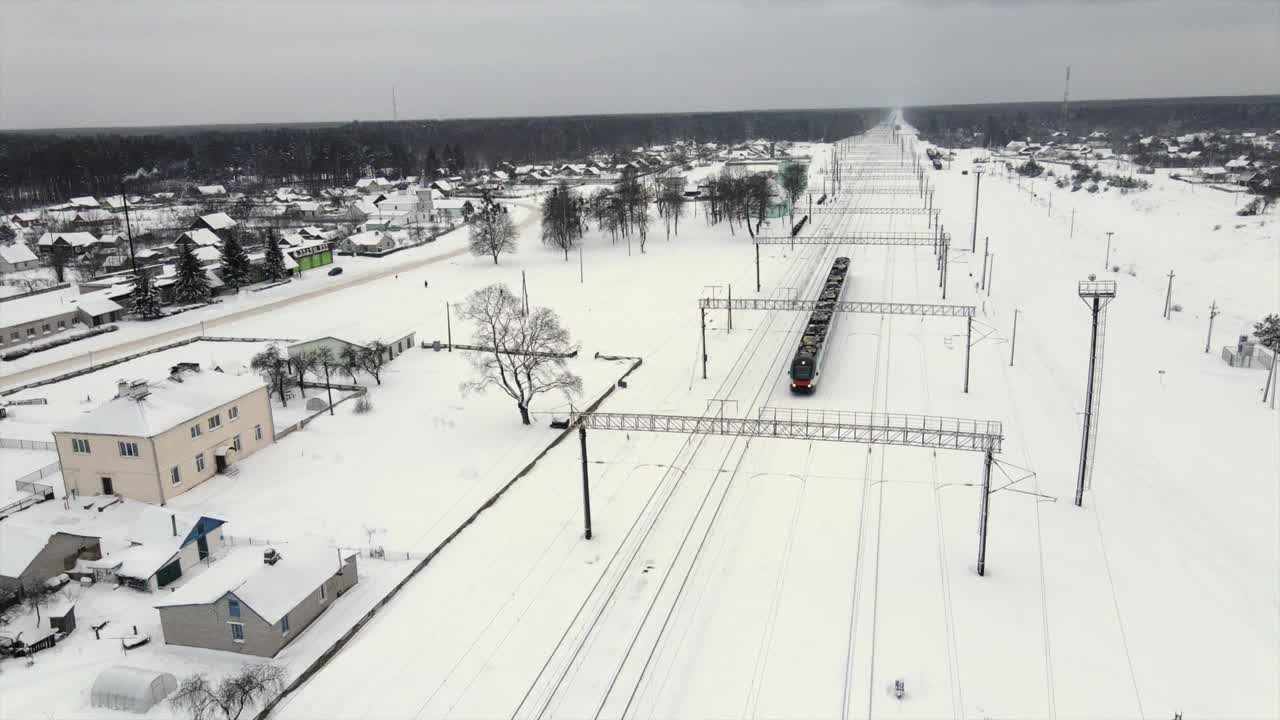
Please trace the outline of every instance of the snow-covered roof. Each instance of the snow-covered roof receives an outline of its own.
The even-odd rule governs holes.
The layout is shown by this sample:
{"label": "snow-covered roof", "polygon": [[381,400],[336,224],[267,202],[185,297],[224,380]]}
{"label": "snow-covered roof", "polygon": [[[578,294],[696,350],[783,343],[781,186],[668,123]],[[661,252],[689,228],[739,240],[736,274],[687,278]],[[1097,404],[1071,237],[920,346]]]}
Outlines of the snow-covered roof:
{"label": "snow-covered roof", "polygon": [[454,188],[450,182],[442,179],[443,180],[437,180],[432,183],[432,187],[440,190],[446,193],[452,192]]}
{"label": "snow-covered roof", "polygon": [[13,264],[35,261],[37,257],[27,245],[19,243],[7,246],[0,246],[0,257],[6,262]]}
{"label": "snow-covered roof", "polygon": [[320,204],[314,201],[297,201],[292,203],[293,207],[302,212],[315,212],[319,210]]}
{"label": "snow-covered roof", "polygon": [[56,530],[48,528],[32,528],[19,526],[4,521],[0,526],[0,576],[11,578],[18,578],[47,544],[50,537]]}
{"label": "snow-covered roof", "polygon": [[97,241],[97,237],[88,232],[79,231],[81,232],[44,233],[37,242],[38,246],[47,247],[52,246],[59,238],[74,247],[82,247],[90,245]]}
{"label": "snow-covered roof", "polygon": [[[43,503],[35,505],[5,519],[0,528],[11,526],[36,534],[60,532],[103,539],[104,559],[85,562],[88,566],[116,568],[119,574],[144,579],[154,574],[196,535],[192,532],[198,528],[207,532],[223,524],[222,520],[128,499],[116,499],[110,495],[90,498],[83,498],[64,507],[62,503]],[[0,553],[8,555],[7,540],[0,544]]]}
{"label": "snow-covered roof", "polygon": [[10,219],[16,222],[31,223],[39,219],[39,212],[21,212],[10,215]]}
{"label": "snow-covered roof", "polygon": [[351,244],[363,246],[376,246],[380,244],[384,241],[384,234],[380,231],[366,231],[348,236],[345,240]]}
{"label": "snow-covered roof", "polygon": [[220,185],[205,185],[196,187],[199,194],[207,196],[221,195],[225,195],[227,192],[224,186]]}
{"label": "snow-covered roof", "polygon": [[93,317],[98,317],[113,312],[119,312],[123,311],[123,307],[118,304],[101,292],[92,293],[81,295],[75,300],[79,308]]}
{"label": "snow-covered roof", "polygon": [[215,603],[230,592],[268,623],[275,624],[340,570],[339,557],[344,561],[354,556],[356,552],[345,552],[319,543],[297,542],[277,546],[281,558],[271,565],[264,563],[262,546],[236,548],[178,589],[155,604],[157,608],[187,605],[206,605]]}
{"label": "snow-covered roof", "polygon": [[[289,271],[296,270],[299,266],[295,259],[287,252],[283,252],[282,257],[284,268]],[[248,253],[248,257],[252,265],[255,264],[265,263],[265,251],[258,251],[260,252]]]}
{"label": "snow-covered roof", "polygon": [[217,247],[210,245],[203,245],[192,251],[196,258],[203,262],[211,262],[218,261],[222,258],[222,254]]}
{"label": "snow-covered roof", "polygon": [[[100,299],[106,299],[99,293],[80,295],[78,287],[72,286],[52,291],[44,292],[6,301],[0,306],[0,310],[6,325],[16,325],[38,321],[42,319],[82,309],[96,317],[103,306]],[[115,310],[120,310],[119,306],[112,303]]]}
{"label": "snow-covered roof", "polygon": [[218,212],[200,216],[199,220],[213,230],[222,230],[236,226],[236,221],[224,212]]}
{"label": "snow-covered roof", "polygon": [[146,437],[153,437],[203,414],[216,407],[232,402],[264,386],[262,380],[254,375],[235,376],[214,371],[184,373],[179,381],[167,378],[149,385],[149,394],[139,400],[128,396],[114,398],[72,420],[60,430],[70,433],[101,434]]}
{"label": "snow-covered roof", "polygon": [[470,200],[463,198],[444,198],[433,202],[434,209],[454,209],[459,210],[463,209],[465,205],[470,204]]}
{"label": "snow-covered roof", "polygon": [[216,246],[221,245],[221,240],[218,235],[211,230],[204,228],[199,228],[192,230],[186,231],[179,236],[176,242],[182,242],[184,238],[200,246]]}
{"label": "snow-covered roof", "polygon": [[69,204],[74,207],[85,208],[97,208],[101,206],[94,197],[90,196],[70,198]]}

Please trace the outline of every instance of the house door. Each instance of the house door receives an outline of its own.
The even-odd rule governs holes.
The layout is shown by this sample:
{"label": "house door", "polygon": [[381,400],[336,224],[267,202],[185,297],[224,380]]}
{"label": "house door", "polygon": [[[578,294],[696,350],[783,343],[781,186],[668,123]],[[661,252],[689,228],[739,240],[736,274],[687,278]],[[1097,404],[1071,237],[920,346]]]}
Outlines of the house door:
{"label": "house door", "polygon": [[107,495],[114,495],[112,478],[108,477],[101,477],[102,490],[102,494]]}
{"label": "house door", "polygon": [[224,472],[227,466],[226,456],[222,454],[215,454],[215,458],[216,472],[220,473]]}
{"label": "house door", "polygon": [[209,551],[207,537],[202,534],[197,540],[198,557],[201,561],[209,557]]}

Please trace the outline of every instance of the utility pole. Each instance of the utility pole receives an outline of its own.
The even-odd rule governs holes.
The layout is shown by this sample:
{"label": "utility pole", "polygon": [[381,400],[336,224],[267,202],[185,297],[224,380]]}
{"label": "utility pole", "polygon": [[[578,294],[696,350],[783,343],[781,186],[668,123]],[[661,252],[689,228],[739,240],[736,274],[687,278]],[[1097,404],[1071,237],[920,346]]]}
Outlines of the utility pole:
{"label": "utility pole", "polygon": [[756,268],[757,294],[761,291],[760,261],[760,248],[759,243],[754,243],[755,247],[755,262]]}
{"label": "utility pole", "polygon": [[1174,271],[1170,270],[1168,274],[1168,284],[1164,309],[1164,317],[1167,321],[1170,317],[1172,304],[1171,301],[1172,281],[1175,276]]}
{"label": "utility pole", "polygon": [[589,488],[589,476],[586,431],[585,425],[579,424],[579,433],[581,453],[584,511],[585,539],[592,540],[592,529]]}
{"label": "utility pole", "polygon": [[992,254],[987,268],[986,289],[987,296],[990,297],[991,293],[994,261],[994,254]]}
{"label": "utility pole", "polygon": [[1014,366],[1014,359],[1016,347],[1016,342],[1017,322],[1019,310],[1015,308],[1011,341],[1010,366]]}
{"label": "utility pole", "polygon": [[968,395],[969,389],[970,363],[971,338],[972,324],[972,317],[967,317],[966,330],[966,347],[964,369],[964,393]]}
{"label": "utility pole", "polygon": [[451,330],[451,311],[450,304],[446,301],[446,312],[447,334],[448,351],[451,352],[453,348]]}
{"label": "utility pole", "polygon": [[702,368],[703,380],[707,379],[707,359],[706,336],[706,310],[700,307],[701,342],[702,346]]}
{"label": "utility pole", "polygon": [[128,211],[128,201],[124,183],[122,180],[120,186],[120,190],[126,223],[127,238],[129,243],[130,257],[133,272],[137,276],[138,270],[136,259],[134,252],[134,245]]}
{"label": "utility pole", "polygon": [[732,287],[730,283],[727,287],[727,304],[728,326],[728,331],[731,332],[733,327],[732,322]]}
{"label": "utility pole", "polygon": [[993,453],[988,450],[985,454],[980,509],[979,533],[980,537],[977,564],[977,572],[979,576],[984,576],[987,533],[989,512],[990,480],[991,467],[993,462]]}
{"label": "utility pole", "polygon": [[1211,344],[1214,320],[1219,314],[1220,314],[1216,306],[1216,298],[1211,305],[1209,316],[1209,322],[1208,331],[1205,348],[1205,353],[1209,353]]}
{"label": "utility pole", "polygon": [[528,315],[529,311],[529,307],[527,286],[526,271],[522,269],[522,287],[523,309],[525,315]]}
{"label": "utility pole", "polygon": [[976,252],[976,233],[978,222],[978,216],[980,192],[980,183],[983,172],[983,168],[979,167],[974,170],[976,180],[975,189],[974,215],[971,238],[971,252]]}
{"label": "utility pole", "polygon": [[583,254],[583,248],[581,242],[578,249],[579,250],[580,270],[580,284],[584,284],[584,277]]}
{"label": "utility pole", "polygon": [[1069,236],[1074,239],[1074,226],[1076,211],[1074,207],[1071,212],[1070,231]]}
{"label": "utility pole", "polygon": [[1104,272],[1110,269],[1109,257],[1111,246],[1112,237],[1115,233],[1112,231],[1106,231],[1107,236],[1106,253],[1104,261]]}
{"label": "utility pole", "polygon": [[988,259],[990,255],[989,250],[989,236],[985,236],[984,241],[984,255],[981,282],[982,289],[986,288],[987,265]]}

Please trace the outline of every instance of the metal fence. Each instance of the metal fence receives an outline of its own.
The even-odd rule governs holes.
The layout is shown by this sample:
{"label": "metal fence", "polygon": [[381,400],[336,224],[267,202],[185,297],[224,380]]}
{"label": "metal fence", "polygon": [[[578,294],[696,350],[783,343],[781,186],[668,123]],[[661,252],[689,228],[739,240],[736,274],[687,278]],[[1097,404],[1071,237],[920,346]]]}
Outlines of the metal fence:
{"label": "metal fence", "polygon": [[35,481],[61,472],[60,463],[59,460],[29,473],[14,481],[20,486],[24,484],[30,484]]}
{"label": "metal fence", "polygon": [[41,450],[56,451],[56,443],[49,441],[29,440],[25,440],[5,438],[0,438],[0,448],[12,449]]}

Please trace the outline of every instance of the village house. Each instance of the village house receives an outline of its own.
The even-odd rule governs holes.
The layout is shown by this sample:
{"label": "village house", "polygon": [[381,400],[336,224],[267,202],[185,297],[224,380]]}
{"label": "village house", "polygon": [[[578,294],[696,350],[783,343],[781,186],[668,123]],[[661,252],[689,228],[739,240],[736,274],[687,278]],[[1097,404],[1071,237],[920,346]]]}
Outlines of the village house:
{"label": "village house", "polygon": [[0,348],[38,340],[78,326],[92,327],[117,321],[125,312],[121,306],[98,292],[81,294],[79,287],[63,285],[22,295],[0,298]]}
{"label": "village house", "polygon": [[204,197],[219,197],[227,195],[227,189],[222,185],[203,185],[192,187],[189,194]]}
{"label": "village house", "polygon": [[363,178],[358,180],[355,185],[356,190],[365,194],[385,192],[392,190],[395,185],[384,177],[377,177],[373,178]]}
{"label": "village house", "polygon": [[[74,578],[89,577],[95,582],[126,586],[140,591],[155,591],[170,584],[223,548],[222,520],[188,512],[176,511],[137,501],[109,496],[83,497],[71,496],[67,503],[43,503],[28,508],[10,517],[3,523],[37,535],[69,534],[81,539],[82,550],[73,556],[65,551],[73,544],[63,541],[61,570]],[[0,546],[0,557],[6,554]]]}
{"label": "village house", "polygon": [[474,207],[471,201],[467,199],[457,198],[445,198],[434,202],[433,207],[437,218],[443,221],[463,219],[468,216],[474,211]]}
{"label": "village house", "polygon": [[38,259],[36,255],[27,245],[20,243],[0,247],[0,272],[13,272],[26,270],[38,267]]}
{"label": "village house", "polygon": [[65,232],[61,233],[45,233],[37,240],[37,247],[41,253],[51,252],[56,248],[62,248],[77,254],[85,251],[94,245],[97,241],[97,237],[88,232]]}
{"label": "village house", "polygon": [[215,371],[180,371],[159,382],[119,381],[116,396],[92,411],[83,414],[53,433],[67,489],[79,495],[118,495],[161,505],[211,478],[214,474],[227,472],[235,462],[273,443],[275,437],[267,385],[255,375],[234,376]]}
{"label": "village house", "polygon": [[23,228],[30,228],[40,222],[40,213],[36,212],[22,212],[9,215],[8,220],[14,225]]}
{"label": "village house", "polygon": [[236,226],[237,222],[224,212],[218,212],[201,216],[191,225],[192,230],[204,229],[215,232],[228,229]]}
{"label": "village house", "polygon": [[93,196],[84,196],[80,197],[75,197],[70,199],[68,204],[71,208],[78,209],[96,209],[100,208],[100,204]]}
{"label": "village house", "polygon": [[73,569],[80,559],[95,559],[101,557],[101,549],[97,538],[45,527],[26,527],[7,521],[0,524],[0,590],[12,593],[36,591],[49,579]]}
{"label": "village house", "polygon": [[358,583],[358,553],[305,542],[284,544],[277,549],[239,548],[229,553],[181,587],[155,604],[166,644],[203,648],[271,658],[297,637],[342,595]]}
{"label": "village house", "polygon": [[351,235],[343,239],[340,244],[341,251],[353,255],[376,254],[387,252],[397,247],[396,239],[393,233],[376,230],[370,230]]}
{"label": "village house", "polygon": [[204,228],[185,231],[176,239],[174,244],[179,247],[184,244],[191,243],[199,247],[216,247],[221,246],[222,242],[220,237],[210,229]]}
{"label": "village house", "polygon": [[414,346],[416,331],[399,331],[389,331],[380,335],[357,338],[342,338],[331,336],[325,336],[293,344],[286,348],[287,355],[291,358],[323,348],[328,348],[334,357],[342,357],[347,350],[365,350],[380,341],[384,347],[383,359],[388,362]]}

